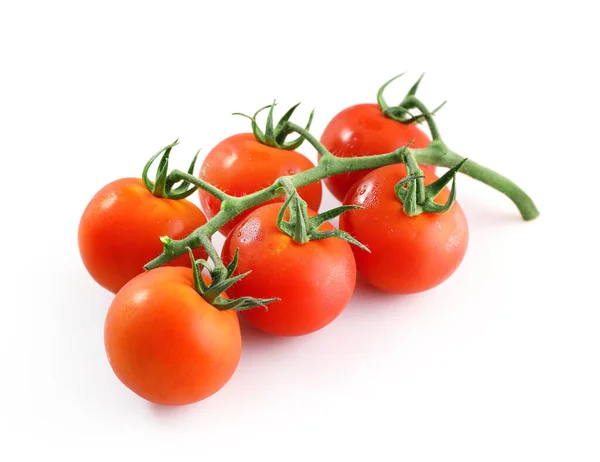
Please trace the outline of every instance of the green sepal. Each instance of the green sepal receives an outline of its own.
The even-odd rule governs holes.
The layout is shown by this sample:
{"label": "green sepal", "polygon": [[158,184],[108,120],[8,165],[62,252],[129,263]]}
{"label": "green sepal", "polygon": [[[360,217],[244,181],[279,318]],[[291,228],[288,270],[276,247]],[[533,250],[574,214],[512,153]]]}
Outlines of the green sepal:
{"label": "green sepal", "polygon": [[[456,199],[456,174],[468,159],[464,159],[446,172],[444,175],[429,185],[425,186],[423,180],[425,177],[416,163],[414,156],[411,151],[405,151],[405,162],[408,175],[397,183],[395,187],[395,193],[400,202],[403,204],[403,210],[405,214],[412,217],[417,216],[424,212],[431,213],[443,213],[450,210]],[[447,185],[452,180],[452,185],[449,197],[445,204],[439,204],[433,201]]]}
{"label": "green sepal", "polygon": [[[369,251],[369,249],[349,234],[339,229],[327,231],[319,231],[319,228],[326,222],[350,210],[360,209],[363,207],[352,205],[340,206],[309,218],[307,203],[300,196],[289,180],[285,177],[281,179],[282,187],[285,189],[287,198],[279,211],[276,224],[281,231],[291,237],[297,244],[304,244],[310,241],[326,239],[332,237],[339,238],[357,246],[364,250]],[[286,210],[289,210],[289,221],[284,220]]]}
{"label": "green sepal", "polygon": [[226,268],[227,270],[227,278],[230,278],[233,274],[235,270],[237,267],[239,260],[239,248],[237,248],[234,254],[234,257],[230,263]]}
{"label": "green sepal", "polygon": [[264,133],[265,135],[266,144],[273,146],[275,143],[275,135],[273,121],[273,111],[276,105],[276,101],[274,100],[269,110],[267,117],[266,125]]}
{"label": "green sepal", "polygon": [[[224,273],[221,268],[212,267],[206,260],[202,259],[196,260],[190,247],[187,247],[188,253],[192,263],[192,267],[195,290],[209,303],[219,310],[232,310],[239,311],[259,307],[265,307],[269,303],[280,300],[279,298],[257,298],[244,296],[236,299],[229,299],[220,295],[240,280],[248,275],[251,271],[236,276],[232,276],[237,266],[239,258],[239,253],[237,249],[232,261],[226,268]],[[207,285],[202,277],[201,268],[206,268],[211,276],[211,282]],[[172,240],[160,238],[166,248]]]}
{"label": "green sepal", "polygon": [[268,304],[280,300],[280,298],[272,298],[264,299],[244,296],[236,299],[231,299],[221,298],[219,304],[220,305],[216,307],[221,310],[225,310],[242,311],[258,307],[264,307],[268,312]]}
{"label": "green sepal", "polygon": [[[177,140],[162,149],[150,158],[148,162],[146,163],[142,172],[142,180],[149,191],[154,195],[158,197],[176,200],[184,199],[197,190],[197,186],[192,185],[185,181],[176,189],[172,190],[174,183],[169,176],[169,159],[171,151],[179,142],[179,138]],[[157,158],[161,155],[156,175],[154,183],[148,177],[149,170]],[[193,174],[199,150],[194,157],[188,171],[189,174]]]}
{"label": "green sepal", "polygon": [[[301,103],[297,103],[288,110],[281,118],[278,124],[275,134],[275,141],[280,145],[284,143],[286,138],[289,133],[287,130],[283,130],[285,123],[289,120],[293,113],[296,109]],[[309,119],[309,123],[310,121],[313,119]],[[311,115],[312,117],[312,112]]]}
{"label": "green sepal", "polygon": [[[283,232],[291,237],[297,243],[303,244],[308,242],[308,228],[309,224],[307,203],[301,198],[294,187],[286,184],[285,186],[287,198],[280,210],[278,215],[276,224]],[[289,210],[289,221],[284,220],[286,208]]]}
{"label": "green sepal", "polygon": [[[189,196],[196,191],[198,187],[194,185],[190,185],[187,181],[182,181],[180,186],[173,190],[170,190],[168,198],[176,200],[183,199]],[[200,152],[200,148],[194,156],[190,165],[187,171],[188,175],[194,175],[196,162]],[[169,189],[170,189],[175,185],[168,177],[167,182]]]}
{"label": "green sepal", "polygon": [[[396,184],[395,189],[396,196],[403,204],[404,212],[409,216],[415,216],[419,214],[423,211],[417,199],[417,190],[418,180],[422,180],[426,177],[422,174],[415,174],[407,176]],[[407,188],[403,187],[407,184]]]}
{"label": "green sepal", "polygon": [[204,294],[205,298],[213,300],[217,298],[222,293],[229,289],[230,287],[249,274],[250,274],[251,271],[233,277],[227,278],[220,281],[215,280]]}
{"label": "green sepal", "polygon": [[[294,150],[301,146],[305,138],[300,136],[294,140],[287,142],[282,143],[281,146],[283,149],[290,150]],[[315,110],[313,109],[309,115],[309,119],[304,129],[309,132],[314,116]],[[285,136],[283,138],[285,141],[285,137],[290,133],[282,129],[286,126],[281,121],[278,125],[280,134],[285,132]]]}
{"label": "green sepal", "polygon": [[327,221],[335,218],[350,210],[362,209],[363,207],[356,205],[343,205],[321,213],[315,216],[310,218],[310,222],[312,226],[318,228]]}
{"label": "green sepal", "polygon": [[339,229],[327,231],[322,232],[320,231],[314,232],[310,232],[309,235],[310,240],[319,240],[328,238],[333,237],[341,239],[346,241],[370,253],[370,250],[363,244],[348,233],[344,231]]}
{"label": "green sepal", "polygon": [[377,95],[377,101],[380,108],[386,117],[393,119],[404,124],[413,124],[422,122],[426,119],[425,115],[435,115],[446,103],[445,101],[434,110],[427,114],[422,113],[414,115],[409,111],[417,107],[413,104],[409,103],[415,99],[416,93],[424,76],[424,72],[412,86],[407,93],[403,101],[396,106],[389,106],[385,100],[383,94],[388,85],[400,77],[404,75],[404,73],[402,73],[385,82],[379,89]]}
{"label": "green sepal", "polygon": [[407,94],[407,96],[415,96],[415,95],[420,84],[424,76],[424,73],[422,73],[418,80],[416,82],[411,88]]}
{"label": "green sepal", "polygon": [[[252,116],[238,112],[233,113],[233,115],[240,115],[250,120],[253,134],[258,141],[263,144],[280,149],[291,150],[297,149],[304,142],[304,137],[300,136],[292,141],[286,141],[286,138],[293,132],[288,127],[287,123],[294,112],[300,103],[293,106],[283,115],[275,126],[274,121],[273,114],[276,103],[275,100],[272,104],[265,106],[260,109]],[[260,129],[256,120],[258,115],[268,107],[269,110],[264,131]],[[314,113],[314,108],[311,112],[305,129],[309,130],[312,124]]]}
{"label": "green sepal", "polygon": [[[145,165],[142,172],[142,180],[149,191],[157,197],[165,197],[165,188],[168,171],[168,161],[170,153],[173,147],[179,143],[179,138],[172,143],[163,148],[151,157]],[[157,173],[154,184],[148,177],[148,172],[155,160],[162,155],[157,171]]]}
{"label": "green sepal", "polygon": [[385,100],[383,94],[388,85],[397,79],[403,76],[404,74],[405,73],[400,73],[402,74],[397,75],[386,82],[379,88],[377,95],[377,101],[379,106],[382,111],[382,112],[386,113],[388,111],[389,107],[389,106]]}
{"label": "green sepal", "polygon": [[256,119],[260,112],[270,107],[272,105],[267,105],[257,110],[253,117],[246,114],[238,112],[231,113],[234,115],[238,115],[246,118],[251,121],[251,125],[252,131],[256,139],[261,143],[266,144],[265,134],[262,131],[258,126]]}
{"label": "green sepal", "polygon": [[199,294],[203,294],[206,290],[206,285],[202,277],[201,272],[199,269],[199,262],[195,260],[192,249],[188,247],[188,253],[192,262],[192,267],[194,286],[196,290]]}

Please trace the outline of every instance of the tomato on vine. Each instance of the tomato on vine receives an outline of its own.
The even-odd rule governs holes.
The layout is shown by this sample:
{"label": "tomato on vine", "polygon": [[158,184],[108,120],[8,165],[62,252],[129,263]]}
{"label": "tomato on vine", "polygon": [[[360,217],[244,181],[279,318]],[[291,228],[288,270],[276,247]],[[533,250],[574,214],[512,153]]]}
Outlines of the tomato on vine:
{"label": "tomato on vine", "polygon": [[211,271],[212,280],[206,276],[201,276],[198,265],[208,266],[205,260],[194,261],[193,253],[188,249],[193,268],[175,267],[161,267],[139,275],[126,284],[116,295],[110,307],[105,321],[104,334],[105,348],[110,365],[121,382],[138,395],[156,404],[171,405],[191,404],[211,396],[227,383],[236,369],[241,355],[241,335],[236,311],[267,304],[273,300],[248,298],[230,299],[222,292],[238,281],[242,276],[232,277],[236,262],[226,268],[222,266]]}
{"label": "tomato on vine", "polygon": [[[146,166],[143,173],[143,178],[123,178],[110,183],[97,192],[85,209],[80,221],[78,233],[78,244],[81,257],[86,268],[95,281],[108,290],[114,293],[118,292],[124,284],[143,271],[143,265],[160,253],[163,247],[159,238],[166,235],[176,239],[183,238],[207,221],[201,210],[184,198],[192,192],[187,184],[175,189],[167,180],[168,156],[176,142],[157,153]],[[147,176],[150,165],[161,154],[163,154],[156,183],[151,183]],[[190,266],[189,258],[181,257],[168,262],[172,266]],[[200,248],[194,251],[197,258],[205,257],[206,253]],[[194,168],[194,160],[190,169]]]}
{"label": "tomato on vine", "polygon": [[[219,143],[207,156],[199,177],[194,174],[195,159],[187,172],[175,170],[168,174],[168,157],[176,141],[159,152],[146,164],[141,179],[125,178],[111,183],[98,192],[85,209],[79,225],[79,249],[86,268],[99,284],[116,293],[105,320],[104,341],[109,364],[121,382],[140,397],[161,405],[183,405],[197,402],[214,394],[230,380],[240,360],[242,340],[237,312],[256,328],[273,335],[296,336],[318,331],[336,319],[351,300],[358,272],[374,286],[389,292],[408,294],[431,289],[446,280],[457,269],[465,256],[469,235],[467,221],[456,199],[455,173],[460,171],[498,190],[512,200],[525,220],[535,219],[540,213],[530,197],[509,179],[474,162],[469,162],[444,144],[433,115],[415,94],[420,79],[397,107],[389,107],[381,95],[391,80],[378,91],[378,105],[355,105],[338,114],[324,131],[321,144],[309,131],[312,113],[305,128],[288,121],[297,105],[288,110],[275,127],[273,120],[274,103],[258,111],[252,119],[252,133],[237,134]],[[319,214],[322,178],[344,205]],[[316,167],[296,150],[305,138],[321,157]],[[218,230],[227,235],[220,257],[210,239]],[[259,111],[270,108],[264,134],[255,123]],[[185,198],[197,190],[207,217]],[[162,153],[155,182],[148,180],[148,169]],[[451,168],[440,179],[433,175],[433,165]],[[413,124],[426,120],[432,141]],[[335,229],[328,220],[340,216],[340,229]],[[201,275],[201,268],[208,270],[210,277]],[[294,132],[298,139],[285,141]]]}
{"label": "tomato on vine", "polygon": [[[292,175],[311,169],[315,166],[308,158],[295,150],[302,144],[303,138],[290,141],[285,141],[290,132],[283,130],[283,126],[290,117],[298,105],[291,108],[282,118],[275,128],[273,125],[273,105],[261,109],[251,118],[253,133],[243,133],[234,135],[222,141],[211,150],[204,161],[200,174],[201,178],[229,195],[237,197],[250,194],[269,186],[281,176]],[[322,190],[321,181],[316,181],[301,188],[297,191],[313,210],[318,210],[321,202]],[[221,202],[218,198],[201,188],[199,194],[201,206],[209,219],[215,216],[220,210]],[[219,230],[225,236],[252,210],[248,210],[231,220]],[[255,119],[259,112],[270,107],[266,128],[264,134],[258,126]],[[275,198],[270,202],[282,202],[283,198]],[[312,121],[312,113],[306,128],[309,128]]]}
{"label": "tomato on vine", "polygon": [[[408,111],[399,106],[390,108],[383,98],[383,90],[398,76],[384,84],[380,89],[377,96],[378,104],[369,103],[353,105],[343,110],[333,117],[326,127],[320,139],[321,143],[334,155],[340,157],[360,157],[388,153],[405,146],[413,148],[426,148],[430,142],[429,137],[414,123],[422,119],[410,115]],[[372,170],[361,170],[336,175],[326,178],[324,182],[333,195],[342,202],[351,186]],[[436,166],[428,165],[421,165],[422,170],[427,174],[433,174]]]}
{"label": "tomato on vine", "polygon": [[455,186],[454,181],[450,193],[445,186],[453,177],[462,164],[456,166],[439,179],[433,175],[426,176],[423,183],[422,172],[414,160],[408,157],[408,170],[401,164],[389,165],[372,171],[354,185],[346,196],[344,204],[362,207],[340,216],[340,227],[369,248],[370,252],[353,247],[358,271],[369,283],[383,291],[402,294],[411,294],[431,289],[446,280],[459,266],[466,252],[468,241],[468,223],[460,206],[455,200]]}
{"label": "tomato on vine", "polygon": [[257,308],[241,312],[242,316],[258,329],[275,335],[296,336],[315,332],[332,322],[342,311],[350,300],[355,286],[356,274],[355,261],[349,244],[345,239],[356,242],[326,221],[344,212],[347,208],[338,208],[320,215],[304,206],[293,192],[287,202],[292,201],[289,210],[279,204],[270,204],[260,207],[244,218],[228,236],[223,246],[221,257],[227,265],[239,251],[238,272],[253,271],[229,290],[233,296],[246,295],[257,297],[277,297],[281,299],[269,305],[268,310]]}

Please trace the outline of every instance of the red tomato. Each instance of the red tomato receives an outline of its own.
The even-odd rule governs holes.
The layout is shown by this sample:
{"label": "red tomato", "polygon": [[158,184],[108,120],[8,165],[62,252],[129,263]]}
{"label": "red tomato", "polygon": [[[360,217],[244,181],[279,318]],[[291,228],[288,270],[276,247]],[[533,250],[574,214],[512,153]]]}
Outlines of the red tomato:
{"label": "red tomato", "polygon": [[[386,117],[381,110],[378,104],[359,104],[350,107],[337,114],[329,123],[323,133],[320,141],[333,155],[340,157],[358,157],[389,153],[408,144],[414,140],[410,146],[414,148],[426,148],[430,141],[426,134],[413,124],[405,124]],[[372,170],[364,170],[355,172],[341,174],[330,177],[324,180],[327,187],[338,200],[343,201],[346,194],[353,184]],[[435,173],[435,166],[420,166],[426,175]]]}
{"label": "red tomato", "polygon": [[[198,227],[206,223],[206,219],[200,209],[186,199],[178,200],[165,199],[154,196],[138,178],[125,178],[113,182],[104,187],[95,195],[87,206],[80,221],[78,239],[80,253],[84,264],[89,273],[101,286],[115,293],[126,283],[137,275],[143,272],[143,266],[162,252],[163,246],[158,237],[166,235],[174,239],[183,238]],[[184,266],[191,267],[191,261],[187,254],[169,263],[172,266]],[[206,258],[206,253],[201,249],[196,249],[195,254],[196,258]]]}
{"label": "red tomato", "polygon": [[241,354],[241,335],[236,312],[219,310],[204,300],[195,290],[191,268],[161,267],[138,276],[125,285],[114,298],[107,315],[104,332],[105,346],[110,365],[121,382],[141,397],[158,404],[169,405],[181,405],[193,403],[212,395],[226,384],[236,370]]}
{"label": "red tomato", "polygon": [[[371,284],[384,291],[403,294],[420,292],[434,287],[444,281],[457,269],[465,254],[468,242],[468,225],[462,209],[456,201],[447,213],[424,213],[411,218],[404,213],[402,204],[395,195],[394,186],[407,175],[404,164],[394,164],[375,170],[356,183],[347,194],[344,205],[362,205],[363,209],[352,210],[340,216],[340,228],[349,233],[370,249],[370,253],[353,246],[358,272]],[[449,192],[446,187],[434,201],[442,204],[446,202]],[[430,174],[425,180],[426,185],[438,178]]]}
{"label": "red tomato", "polygon": [[[303,155],[295,151],[276,148],[262,144],[250,133],[242,133],[227,138],[214,147],[205,159],[200,175],[203,179],[227,193],[233,196],[243,196],[270,186],[278,177],[290,175],[313,168],[314,164]],[[321,201],[322,191],[321,182],[316,182],[298,189],[298,193],[308,204],[311,209],[318,210]],[[217,199],[203,190],[199,190],[200,202],[203,209],[209,219],[215,216],[219,211],[221,202]],[[222,234],[226,235],[246,216],[250,213],[252,209],[243,213],[229,222],[220,230]],[[278,197],[271,202],[283,202],[285,197]]]}
{"label": "red tomato", "polygon": [[[269,204],[255,210],[249,215],[228,235],[222,250],[222,261],[227,264],[232,261],[235,252],[239,247],[239,261],[236,274],[253,271],[227,291],[234,297],[249,296],[260,298],[278,297],[282,299],[269,304],[267,309],[261,307],[239,312],[255,327],[271,334],[293,336],[306,334],[319,330],[334,320],[346,306],[352,295],[355,286],[356,268],[350,245],[345,241],[335,238],[311,241],[305,244],[297,244],[275,225],[281,204]],[[334,229],[328,222],[319,229],[325,231]],[[316,212],[309,210],[309,216],[314,216]]]}

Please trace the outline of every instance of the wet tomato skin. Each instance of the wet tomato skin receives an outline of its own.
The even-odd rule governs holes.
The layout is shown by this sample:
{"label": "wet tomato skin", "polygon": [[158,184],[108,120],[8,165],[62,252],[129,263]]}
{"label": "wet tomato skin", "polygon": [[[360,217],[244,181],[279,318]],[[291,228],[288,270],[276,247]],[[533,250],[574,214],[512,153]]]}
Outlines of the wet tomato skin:
{"label": "wet tomato skin", "polygon": [[[396,164],[376,169],[354,185],[348,193],[344,201],[345,205],[360,205],[362,209],[349,211],[340,217],[340,228],[348,232],[370,249],[371,254],[353,246],[358,272],[372,285],[386,292],[405,294],[421,292],[437,286],[453,274],[463,260],[468,244],[468,226],[466,218],[459,204],[455,202],[447,213],[423,213],[414,217],[408,217],[402,209],[402,204],[397,198],[394,191],[395,184],[406,175],[405,165]],[[450,192],[446,187],[434,201],[445,204]],[[438,178],[430,174],[425,180],[426,185]]]}
{"label": "wet tomato skin", "polygon": [[[377,104],[359,104],[344,109],[333,118],[326,127],[320,139],[321,143],[333,154],[340,157],[361,157],[388,153],[407,145],[412,141],[411,148],[426,148],[430,142],[428,137],[416,124],[404,124],[389,118],[385,116]],[[335,175],[324,180],[327,187],[338,200],[343,201],[348,191],[354,184],[372,170],[363,170],[354,172]],[[421,166],[425,174],[432,174],[436,171],[434,166]]]}

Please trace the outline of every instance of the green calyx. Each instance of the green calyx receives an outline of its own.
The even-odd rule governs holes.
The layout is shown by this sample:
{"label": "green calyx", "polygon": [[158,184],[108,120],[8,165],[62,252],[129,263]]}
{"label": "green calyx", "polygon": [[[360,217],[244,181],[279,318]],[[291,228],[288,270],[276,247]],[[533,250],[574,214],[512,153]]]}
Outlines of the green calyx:
{"label": "green calyx", "polygon": [[[224,298],[221,294],[250,273],[250,271],[236,276],[232,276],[238,264],[238,253],[237,249],[234,258],[230,264],[225,267],[219,257],[212,267],[206,260],[201,259],[195,260],[191,247],[187,247],[188,252],[193,264],[192,265],[194,284],[196,290],[206,301],[220,310],[231,310],[240,311],[258,307],[265,307],[269,303],[279,300],[278,298],[271,298],[267,299],[250,297],[242,297],[235,299]],[[208,285],[204,280],[201,273],[201,268],[206,268],[211,276],[211,281]],[[168,245],[162,237],[163,244]]]}
{"label": "green calyx", "polygon": [[[263,144],[280,149],[291,150],[297,149],[304,142],[304,137],[300,136],[291,141],[286,141],[287,137],[294,132],[286,125],[290,118],[300,103],[298,103],[292,107],[284,114],[275,126],[273,116],[273,111],[276,104],[274,100],[273,104],[265,106],[258,110],[252,117],[242,113],[234,113],[234,115],[240,115],[249,119],[251,123],[253,133],[256,139]],[[260,129],[256,120],[258,115],[267,108],[269,109],[265,129],[264,131]],[[313,120],[314,114],[314,109],[310,114],[309,119],[304,130],[309,130]]]}
{"label": "green calyx", "polygon": [[[179,142],[178,138],[176,141],[165,147],[151,157],[144,167],[142,174],[142,179],[145,185],[152,194],[158,197],[176,200],[183,199],[187,197],[196,191],[197,187],[186,181],[180,180],[174,180],[169,174],[169,158],[171,151]],[[149,179],[148,174],[149,170],[156,159],[162,155],[157,170],[155,181],[153,182]],[[193,158],[188,171],[188,175],[193,175],[197,158],[200,151],[198,151]],[[179,186],[175,188],[175,184],[182,182]]]}
{"label": "green calyx", "polygon": [[[426,186],[423,180],[425,177],[416,160],[413,153],[409,150],[405,150],[403,156],[407,171],[407,176],[395,185],[395,191],[396,195],[403,204],[403,210],[405,214],[411,217],[417,216],[424,212],[431,213],[443,213],[449,211],[456,199],[456,184],[455,175],[468,159],[464,159],[451,168],[441,177],[434,182]],[[439,204],[433,201],[450,181],[452,181],[452,185],[449,197],[445,204]]]}
{"label": "green calyx", "polygon": [[[423,104],[416,98],[416,93],[424,75],[423,73],[415,84],[411,88],[401,103],[396,106],[389,106],[385,100],[383,94],[388,85],[397,79],[404,75],[404,72],[394,77],[382,85],[378,91],[377,96],[377,101],[381,109],[385,116],[392,119],[405,124],[420,123],[424,121],[429,122],[428,118],[436,114],[447,102],[444,102],[431,112],[427,110]],[[421,112],[415,115],[410,110],[416,109]]]}
{"label": "green calyx", "polygon": [[[334,218],[349,210],[360,209],[360,206],[340,206],[312,217],[308,218],[308,207],[306,202],[300,196],[288,177],[284,177],[279,180],[287,197],[285,202],[281,208],[277,220],[277,225],[280,230],[292,238],[297,244],[305,244],[310,241],[325,239],[332,237],[339,238],[357,246],[366,251],[369,252],[368,248],[346,232],[338,229],[327,231],[320,231],[319,229],[325,222]],[[289,209],[289,220],[285,220],[285,211]]]}

